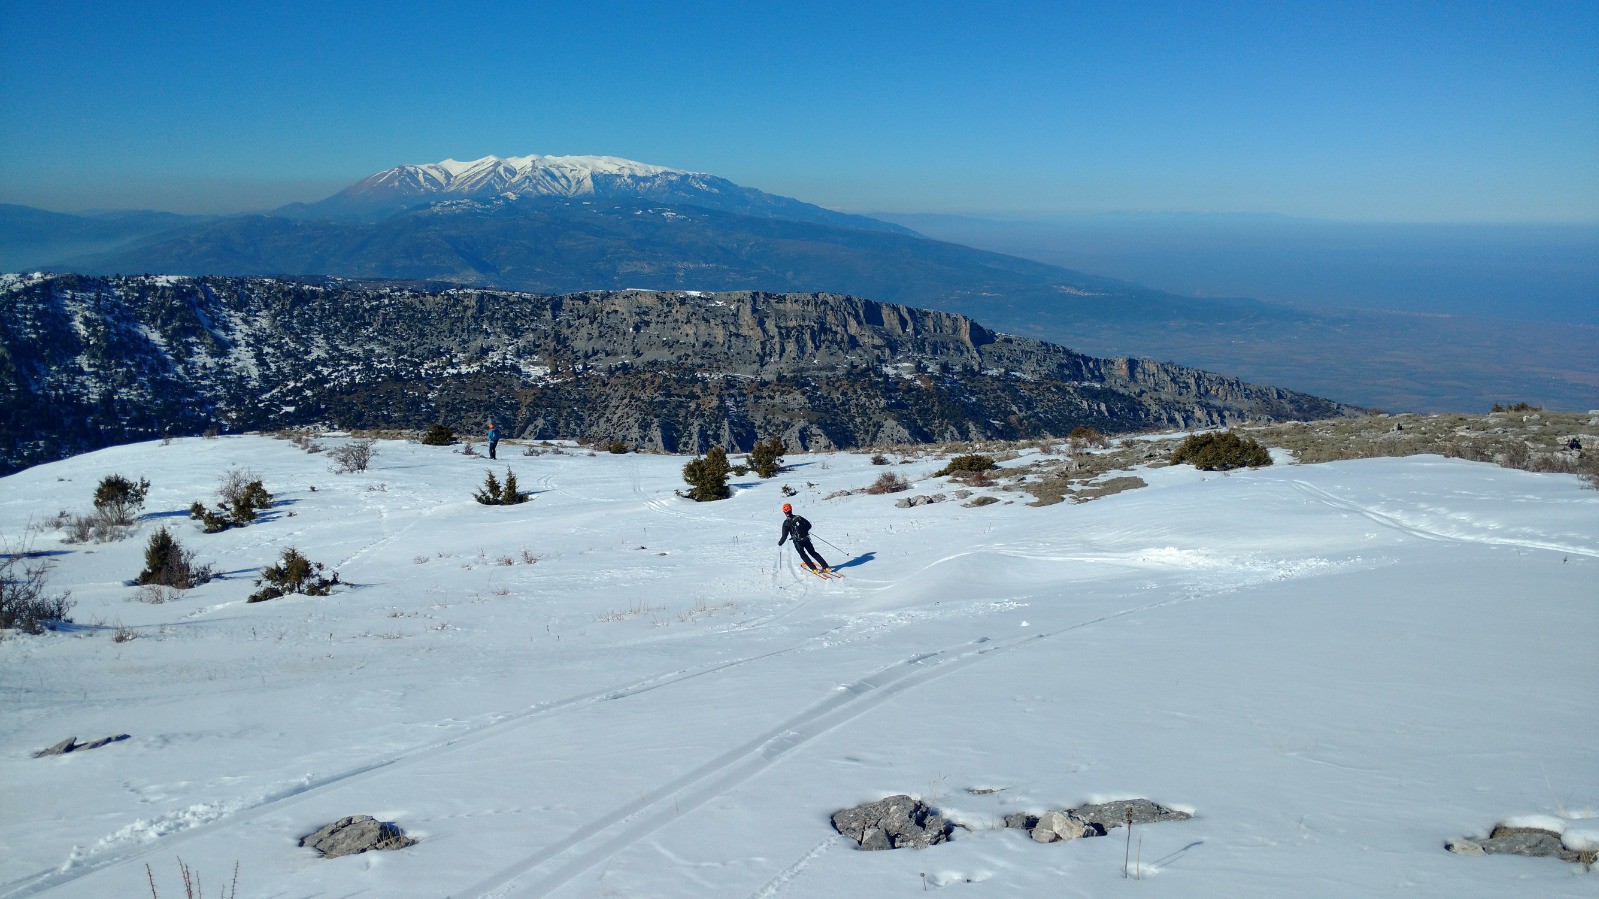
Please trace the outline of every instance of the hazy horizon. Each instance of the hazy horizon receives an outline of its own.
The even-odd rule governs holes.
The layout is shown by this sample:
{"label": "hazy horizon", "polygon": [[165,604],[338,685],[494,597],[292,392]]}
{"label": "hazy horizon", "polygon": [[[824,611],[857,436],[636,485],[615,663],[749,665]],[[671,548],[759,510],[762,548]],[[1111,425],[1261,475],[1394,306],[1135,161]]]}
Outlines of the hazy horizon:
{"label": "hazy horizon", "polygon": [[1414,223],[1344,222],[1278,216],[1221,214],[1056,216],[1019,219],[879,213],[882,218],[916,229],[930,237],[1035,260],[1188,296],[1253,298],[1321,308],[1333,307],[1599,325],[1599,224]]}

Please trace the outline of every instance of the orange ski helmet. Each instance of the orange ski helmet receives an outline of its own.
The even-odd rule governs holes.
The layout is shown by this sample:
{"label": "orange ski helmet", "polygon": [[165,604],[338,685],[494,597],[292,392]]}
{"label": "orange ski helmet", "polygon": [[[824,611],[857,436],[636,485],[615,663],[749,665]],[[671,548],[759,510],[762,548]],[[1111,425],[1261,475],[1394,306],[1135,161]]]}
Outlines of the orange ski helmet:
{"label": "orange ski helmet", "polygon": [[782,511],[786,514],[792,513],[792,506],[788,503],[784,503],[782,507]]}

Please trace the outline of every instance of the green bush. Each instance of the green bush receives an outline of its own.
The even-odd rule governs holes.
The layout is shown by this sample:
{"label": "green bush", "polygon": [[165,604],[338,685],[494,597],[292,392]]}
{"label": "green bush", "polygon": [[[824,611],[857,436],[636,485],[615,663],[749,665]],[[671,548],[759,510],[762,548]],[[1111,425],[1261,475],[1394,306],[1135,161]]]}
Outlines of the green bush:
{"label": "green bush", "polygon": [[1076,426],[1068,435],[1068,441],[1075,448],[1086,446],[1101,448],[1107,447],[1110,443],[1103,433],[1093,427],[1085,426]]}
{"label": "green bush", "polygon": [[93,496],[93,504],[100,516],[109,523],[119,525],[130,525],[136,519],[138,511],[143,507],[150,485],[146,478],[136,483],[116,474],[106,476],[100,481]]}
{"label": "green bush", "polygon": [[1198,469],[1209,471],[1272,465],[1267,448],[1253,439],[1229,431],[1191,435],[1178,446],[1169,459],[1172,464],[1192,463]]}
{"label": "green bush", "polygon": [[614,440],[609,442],[606,446],[607,451],[612,454],[625,454],[630,451],[629,447],[621,441]]}
{"label": "green bush", "polygon": [[981,454],[966,454],[953,457],[944,468],[931,476],[936,477],[951,475],[958,475],[988,471],[997,467],[997,463],[992,457]]}
{"label": "green bush", "polygon": [[431,425],[418,441],[424,445],[437,446],[449,446],[455,442],[456,436],[453,429],[441,423]]}
{"label": "green bush", "polygon": [[297,549],[290,547],[284,551],[280,563],[261,569],[261,577],[254,582],[259,589],[248,598],[247,602],[253,603],[277,598],[294,593],[310,596],[327,596],[339,582],[338,573],[334,572],[330,579],[321,573],[326,569],[321,563],[313,563],[299,553]]}
{"label": "green bush", "polygon": [[758,476],[764,479],[772,477],[783,470],[781,458],[787,450],[781,438],[775,436],[764,442],[757,443],[749,454],[750,468],[754,470]]}
{"label": "green bush", "polygon": [[220,501],[214,510],[208,509],[199,501],[194,502],[189,509],[190,518],[201,521],[205,533],[215,533],[234,527],[240,527],[256,520],[259,511],[271,508],[274,499],[261,480],[245,469],[232,469],[223,476],[218,492]]}
{"label": "green bush", "polygon": [[712,447],[704,456],[696,458],[684,466],[683,473],[684,480],[691,486],[688,496],[698,502],[713,501],[727,498],[730,494],[726,481],[731,469],[725,451],[720,447]]}

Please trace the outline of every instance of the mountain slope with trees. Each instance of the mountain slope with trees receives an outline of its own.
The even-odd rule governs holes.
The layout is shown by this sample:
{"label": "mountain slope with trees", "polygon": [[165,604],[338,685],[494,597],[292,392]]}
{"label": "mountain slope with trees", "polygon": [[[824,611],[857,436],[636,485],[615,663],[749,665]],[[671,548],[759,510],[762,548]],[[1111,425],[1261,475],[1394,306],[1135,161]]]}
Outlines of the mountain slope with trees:
{"label": "mountain slope with trees", "polygon": [[437,421],[471,434],[493,419],[509,437],[588,437],[643,448],[694,453],[713,445],[742,450],[771,435],[800,450],[936,440],[1062,436],[1083,424],[1110,433],[1157,427],[1219,426],[1248,420],[1328,417],[1351,410],[1328,400],[1150,360],[1095,358],[1032,339],[995,333],[963,316],[837,295],[628,291],[543,295],[386,282],[223,278],[38,276],[6,276],[0,284],[0,416],[7,442],[0,449],[8,469],[101,446],[164,435],[277,428],[317,422],[359,428],[420,428]]}

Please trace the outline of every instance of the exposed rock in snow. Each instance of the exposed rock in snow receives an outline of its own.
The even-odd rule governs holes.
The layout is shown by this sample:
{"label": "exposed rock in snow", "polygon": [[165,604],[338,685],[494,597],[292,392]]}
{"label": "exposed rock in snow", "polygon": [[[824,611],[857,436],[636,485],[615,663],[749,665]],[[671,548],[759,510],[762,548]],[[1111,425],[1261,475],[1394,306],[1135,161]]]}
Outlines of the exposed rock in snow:
{"label": "exposed rock in snow", "polygon": [[950,824],[934,810],[918,800],[902,794],[888,797],[882,800],[839,811],[832,816],[832,823],[836,830],[855,841],[861,850],[876,850],[906,848],[922,848],[947,841],[952,828]]}
{"label": "exposed rock in snow", "polygon": [[1050,811],[1039,817],[1036,825],[1031,828],[1031,839],[1041,843],[1048,843],[1058,841],[1074,840],[1089,835],[1097,835],[1085,822],[1069,812]]}
{"label": "exposed rock in snow", "polygon": [[69,737],[59,743],[45,749],[34,752],[32,756],[37,758],[99,748],[115,742],[119,742],[130,738],[129,734],[119,734],[83,744],[78,744],[75,737]]}
{"label": "exposed rock in snow", "polygon": [[396,825],[390,822],[380,822],[370,816],[362,815],[342,818],[301,839],[299,846],[318,849],[326,859],[372,851],[398,850],[415,844],[416,840],[408,836]]}

